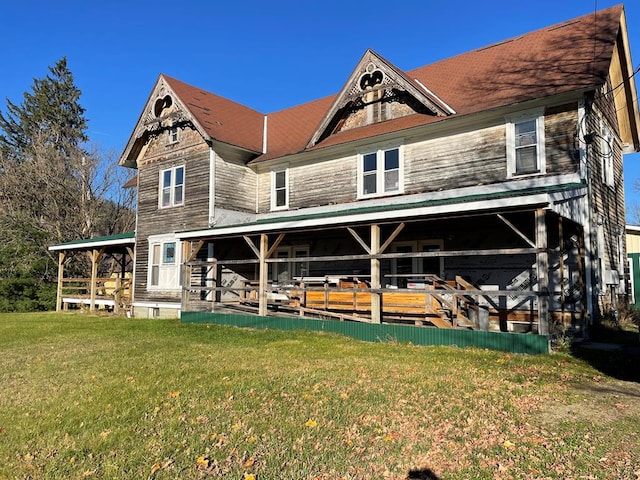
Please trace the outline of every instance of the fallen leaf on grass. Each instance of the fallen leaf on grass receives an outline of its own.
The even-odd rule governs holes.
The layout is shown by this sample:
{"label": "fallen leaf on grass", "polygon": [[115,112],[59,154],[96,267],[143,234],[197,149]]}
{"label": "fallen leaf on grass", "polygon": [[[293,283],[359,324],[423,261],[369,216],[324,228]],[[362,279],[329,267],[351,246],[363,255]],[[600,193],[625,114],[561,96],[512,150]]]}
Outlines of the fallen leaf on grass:
{"label": "fallen leaf on grass", "polygon": [[313,428],[317,426],[317,422],[311,419],[309,419],[305,424],[306,427]]}
{"label": "fallen leaf on grass", "polygon": [[510,440],[505,440],[502,444],[503,447],[507,448],[511,448],[515,447],[515,444],[509,441]]}
{"label": "fallen leaf on grass", "polygon": [[172,398],[177,398],[180,394],[180,392],[176,390],[169,392],[169,396]]}
{"label": "fallen leaf on grass", "polygon": [[210,463],[208,456],[204,455],[200,455],[196,460],[196,465],[201,468],[208,468]]}

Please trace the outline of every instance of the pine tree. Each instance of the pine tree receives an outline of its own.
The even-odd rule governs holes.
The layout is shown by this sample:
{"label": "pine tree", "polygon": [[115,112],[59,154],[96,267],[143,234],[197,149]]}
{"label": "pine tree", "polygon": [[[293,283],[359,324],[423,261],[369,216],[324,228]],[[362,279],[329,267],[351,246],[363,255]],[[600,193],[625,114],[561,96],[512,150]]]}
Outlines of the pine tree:
{"label": "pine tree", "polygon": [[[131,230],[134,217],[132,195],[123,196],[121,186],[126,180],[122,172],[115,172],[116,163],[90,146],[86,132],[87,122],[84,109],[79,102],[81,92],[74,83],[73,76],[67,66],[66,58],[61,58],[43,79],[34,79],[31,91],[25,92],[23,101],[19,106],[7,99],[7,114],[0,113],[0,297],[7,296],[10,291],[32,292],[18,295],[24,308],[41,308],[33,296],[51,291],[51,286],[56,277],[57,258],[48,251],[48,246],[74,240]],[[0,310],[12,307],[4,304],[0,300]]]}
{"label": "pine tree", "polygon": [[33,138],[37,137],[66,156],[71,156],[72,151],[88,140],[86,133],[87,121],[84,116],[85,110],[79,103],[81,92],[75,84],[72,72],[68,69],[66,57],[62,57],[53,67],[49,67],[49,72],[44,79],[34,79],[31,93],[25,91],[22,105],[17,105],[7,98],[7,111],[6,116],[0,111],[0,153],[6,159],[22,162],[32,156]]}

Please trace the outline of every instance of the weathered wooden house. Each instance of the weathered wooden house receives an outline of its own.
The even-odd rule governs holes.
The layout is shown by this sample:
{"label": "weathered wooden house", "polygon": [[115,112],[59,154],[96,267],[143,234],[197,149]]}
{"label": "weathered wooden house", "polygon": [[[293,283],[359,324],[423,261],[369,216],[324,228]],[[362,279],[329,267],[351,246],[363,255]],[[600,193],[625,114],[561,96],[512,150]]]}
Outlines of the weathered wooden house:
{"label": "weathered wooden house", "polygon": [[581,327],[609,310],[625,291],[625,219],[622,154],[640,151],[638,104],[623,7],[618,6],[409,71],[402,70],[373,51],[366,51],[336,95],[267,114],[164,75],[158,77],[119,162],[122,167],[137,169],[138,205],[131,312],[138,317],[177,315],[183,311],[250,312],[259,315],[317,316],[371,322],[406,322],[430,326],[548,333],[554,325]]}

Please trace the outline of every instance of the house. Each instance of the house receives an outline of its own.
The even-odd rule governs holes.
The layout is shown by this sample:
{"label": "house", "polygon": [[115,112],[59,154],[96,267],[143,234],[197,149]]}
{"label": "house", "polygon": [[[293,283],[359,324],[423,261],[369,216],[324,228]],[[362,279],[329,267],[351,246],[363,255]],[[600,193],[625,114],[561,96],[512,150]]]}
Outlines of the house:
{"label": "house", "polygon": [[[317,316],[374,323],[395,322],[450,328],[548,333],[557,327],[580,330],[615,305],[625,292],[625,219],[622,154],[640,151],[640,119],[623,6],[616,6],[406,72],[372,50],[366,51],[335,95],[267,114],[162,74],[158,77],[118,164],[137,171],[138,204],[131,313],[136,317],[175,316],[184,311],[245,312],[263,316]],[[52,246],[63,255],[86,244]]]}
{"label": "house", "polygon": [[640,226],[630,225],[626,225],[626,241],[628,268],[628,301],[629,305],[635,308],[640,307]]}

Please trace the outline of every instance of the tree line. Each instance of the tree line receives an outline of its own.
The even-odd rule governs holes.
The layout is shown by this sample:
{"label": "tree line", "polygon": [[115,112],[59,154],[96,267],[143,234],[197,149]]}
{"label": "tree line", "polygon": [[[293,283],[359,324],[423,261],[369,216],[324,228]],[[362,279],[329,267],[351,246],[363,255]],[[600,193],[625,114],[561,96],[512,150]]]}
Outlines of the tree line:
{"label": "tree line", "polygon": [[[81,92],[75,84],[73,76],[64,57],[51,66],[45,78],[34,79],[30,91],[24,92],[22,102],[16,103],[6,98],[6,112],[0,111],[0,311],[48,310],[54,307],[57,276],[57,254],[48,250],[49,246],[70,241],[132,231],[135,226],[135,190],[122,188],[131,174],[117,165],[115,154],[104,152],[93,144],[88,137],[86,112],[80,103]],[[84,265],[80,262],[76,264],[79,276]]]}

